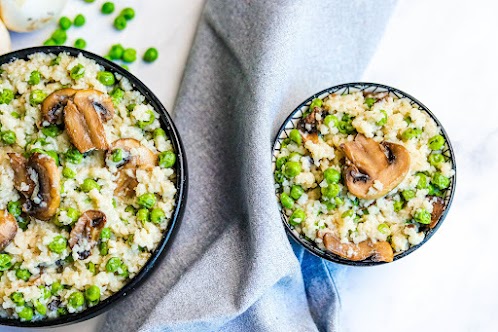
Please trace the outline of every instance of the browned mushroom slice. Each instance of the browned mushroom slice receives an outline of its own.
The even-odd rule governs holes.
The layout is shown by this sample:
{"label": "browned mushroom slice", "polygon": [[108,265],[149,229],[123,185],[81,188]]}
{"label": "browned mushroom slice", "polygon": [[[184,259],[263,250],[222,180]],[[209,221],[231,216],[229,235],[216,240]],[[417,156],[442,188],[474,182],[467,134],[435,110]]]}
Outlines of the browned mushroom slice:
{"label": "browned mushroom slice", "polygon": [[41,126],[47,126],[51,124],[62,124],[63,110],[67,103],[69,99],[75,95],[76,90],[69,88],[66,88],[55,91],[45,98],[41,105]]}
{"label": "browned mushroom slice", "polygon": [[445,209],[445,205],[443,199],[439,197],[435,197],[433,203],[433,210],[431,216],[431,222],[429,226],[431,229],[435,227],[439,221],[440,218]]}
{"label": "browned mushroom slice", "polygon": [[[389,192],[401,183],[409,171],[410,165],[410,157],[409,153],[404,146],[398,144],[387,142],[378,143],[371,139],[359,134],[354,141],[342,144],[341,147],[346,157],[345,179],[349,191],[358,198],[365,199],[374,199],[385,196]],[[374,185],[376,180],[382,186],[376,186],[374,190],[370,190]]]}
{"label": "browned mushroom slice", "polygon": [[31,196],[29,196],[23,206],[23,211],[36,218],[42,220],[48,220],[54,216],[60,204],[60,175],[54,159],[44,154],[38,153],[34,153],[27,162],[27,173],[30,179],[34,182],[35,186]]}
{"label": "browned mushroom slice", "polygon": [[4,210],[0,210],[0,251],[3,251],[10,243],[14,238],[16,234],[18,229],[18,225],[16,220],[11,214]]}
{"label": "browned mushroom slice", "polygon": [[330,233],[326,233],[323,238],[323,242],[327,250],[343,258],[353,261],[360,261],[369,258],[377,262],[392,262],[394,255],[392,248],[388,242],[384,241],[379,241],[375,243],[368,241],[363,241],[358,244],[350,243],[342,243],[334,236]]}
{"label": "browned mushroom slice", "polygon": [[106,122],[113,118],[115,112],[113,103],[111,99],[103,93],[99,91],[95,90],[80,90],[75,94],[74,99],[74,103],[78,109],[94,110],[100,117],[103,122]]}
{"label": "browned mushroom slice", "polygon": [[321,123],[321,121],[317,120],[317,114],[322,113],[322,108],[318,107],[314,107],[310,112],[308,115],[301,119],[300,120],[298,124],[298,128],[302,130],[311,134],[315,133],[318,131],[318,127]]}
{"label": "browned mushroom slice", "polygon": [[9,158],[10,160],[11,166],[14,172],[14,187],[22,194],[26,197],[30,197],[32,194],[35,187],[35,183],[33,181],[29,176],[27,170],[27,159],[19,153],[8,153]]}
{"label": "browned mushroom slice", "polygon": [[69,241],[69,246],[72,248],[78,244],[82,250],[78,252],[80,260],[86,259],[90,254],[92,249],[98,242],[100,234],[106,223],[106,216],[103,212],[96,210],[89,210],[82,214],[71,231]]}
{"label": "browned mushroom slice", "polygon": [[75,104],[69,100],[64,110],[64,120],[66,128],[66,131],[71,141],[80,152],[84,153],[95,149],[104,150],[108,148],[106,137],[102,121],[98,113],[92,108],[77,108]]}
{"label": "browned mushroom slice", "polygon": [[107,158],[109,158],[114,150],[121,149],[124,151],[124,155],[123,162],[117,166],[121,167],[117,183],[117,187],[114,193],[118,196],[125,196],[125,197],[133,195],[138,182],[135,175],[137,168],[145,169],[149,169],[157,165],[157,155],[138,141],[138,140],[130,138],[123,138],[115,141],[107,152]]}

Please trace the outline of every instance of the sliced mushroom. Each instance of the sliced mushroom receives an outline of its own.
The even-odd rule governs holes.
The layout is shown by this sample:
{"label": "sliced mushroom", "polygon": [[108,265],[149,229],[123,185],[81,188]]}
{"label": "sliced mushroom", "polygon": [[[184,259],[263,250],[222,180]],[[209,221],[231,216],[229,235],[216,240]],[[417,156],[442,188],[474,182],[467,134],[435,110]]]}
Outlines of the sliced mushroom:
{"label": "sliced mushroom", "polygon": [[111,99],[103,93],[99,91],[89,89],[91,90],[79,90],[74,97],[74,103],[78,108],[88,110],[94,110],[100,117],[103,122],[106,122],[113,118],[115,112],[113,103]]}
{"label": "sliced mushroom", "polygon": [[434,197],[433,204],[433,210],[431,216],[431,222],[429,226],[431,229],[435,227],[439,221],[440,218],[445,209],[445,205],[443,199],[439,197]]}
{"label": "sliced mushroom", "polygon": [[54,216],[60,204],[60,175],[54,159],[44,154],[38,153],[34,153],[28,161],[26,169],[29,177],[35,185],[32,194],[27,197],[26,201],[23,205],[23,211],[36,218],[42,220],[48,220]]}
{"label": "sliced mushroom", "polygon": [[157,155],[138,141],[138,140],[130,138],[123,138],[115,141],[107,152],[107,158],[109,158],[113,151],[117,149],[121,149],[126,152],[123,161],[119,166],[120,168],[117,186],[114,193],[118,196],[130,196],[133,194],[138,182],[135,175],[137,168],[144,169],[150,169],[157,165]]}
{"label": "sliced mushroom", "polygon": [[10,243],[14,238],[16,234],[18,229],[18,225],[16,219],[11,214],[4,210],[0,210],[0,251],[3,251]]}
{"label": "sliced mushroom", "polygon": [[[341,148],[345,154],[346,158],[345,178],[348,189],[355,196],[362,199],[375,199],[384,196],[400,184],[406,176],[410,167],[410,157],[409,153],[405,147],[398,144],[387,142],[378,143],[372,139],[360,134],[353,141],[342,144]],[[376,181],[382,185],[373,187]],[[376,190],[369,190],[374,187]]]}
{"label": "sliced mushroom", "polygon": [[82,214],[71,231],[69,241],[69,245],[72,249],[77,244],[85,250],[78,252],[80,260],[86,259],[90,254],[91,249],[96,245],[100,237],[100,234],[106,223],[106,216],[103,212],[96,210],[88,210]]}
{"label": "sliced mushroom", "polygon": [[319,107],[314,107],[308,115],[300,120],[298,124],[298,128],[310,134],[317,133],[318,129],[318,127],[321,123],[321,121],[317,119],[317,114],[321,114],[323,110]]}
{"label": "sliced mushroom", "polygon": [[394,255],[391,245],[386,241],[379,241],[375,243],[368,241],[363,241],[358,244],[350,243],[341,243],[335,236],[330,233],[326,233],[323,237],[323,242],[327,250],[339,256],[352,261],[360,261],[369,258],[376,262],[392,262]]}
{"label": "sliced mushroom", "polygon": [[55,91],[45,98],[41,105],[41,126],[47,126],[51,124],[62,124],[63,110],[69,100],[76,94],[77,90],[69,88],[66,88]]}
{"label": "sliced mushroom", "polygon": [[35,184],[33,180],[29,177],[27,169],[27,165],[28,161],[24,156],[18,153],[8,153],[11,165],[14,172],[14,187],[22,194],[27,198],[31,196],[35,188]]}

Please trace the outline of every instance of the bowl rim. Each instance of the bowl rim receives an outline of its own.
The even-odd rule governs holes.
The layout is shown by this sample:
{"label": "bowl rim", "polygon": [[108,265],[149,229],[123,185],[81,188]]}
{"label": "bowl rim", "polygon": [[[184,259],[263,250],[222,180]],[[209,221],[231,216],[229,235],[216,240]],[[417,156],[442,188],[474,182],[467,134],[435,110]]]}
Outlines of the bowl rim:
{"label": "bowl rim", "polygon": [[[406,97],[429,115],[441,129],[441,133],[447,142],[449,157],[452,162],[452,168],[454,172],[452,179],[451,188],[446,191],[450,193],[445,198],[446,206],[435,227],[426,232],[424,240],[416,246],[412,246],[406,250],[394,256],[393,262],[376,262],[369,259],[361,261],[353,261],[345,259],[328,251],[321,250],[314,243],[303,238],[294,232],[279,202],[278,203],[281,219],[287,232],[294,241],[298,243],[311,253],[316,256],[331,262],[349,266],[375,266],[392,263],[410,254],[415,251],[427,242],[439,229],[446,218],[454,198],[457,180],[457,170],[454,150],[450,139],[446,131],[441,123],[433,113],[423,104],[417,99],[402,90],[384,84],[369,82],[353,82],[336,85],[325,89],[312,95],[297,106],[286,118],[279,129],[273,142],[272,149],[272,173],[274,172],[276,159],[277,144],[281,141],[283,132],[292,127],[287,127],[289,123],[296,119],[296,113],[300,112],[304,107],[309,105],[314,98],[322,98],[345,88],[348,94],[353,87],[354,92],[361,91],[371,88],[375,90],[367,92],[374,92],[378,89],[386,90],[400,98]],[[279,194],[276,188],[274,193]]]}
{"label": "bowl rim", "polygon": [[119,74],[128,79],[134,90],[139,91],[160,115],[161,128],[165,130],[177,155],[176,170],[177,177],[175,185],[177,190],[174,210],[167,228],[164,232],[162,238],[146,263],[135,277],[126,284],[117,292],[95,306],[78,313],[69,314],[53,319],[47,319],[31,322],[23,322],[17,319],[7,318],[0,318],[0,326],[11,326],[28,328],[53,327],[74,324],[87,320],[103,313],[111,308],[142,285],[151,275],[162,260],[171,245],[183,218],[188,192],[188,172],[187,161],[184,147],[178,131],[175,126],[173,121],[169,114],[158,98],[144,83],[131,73],[113,62],[93,53],[83,50],[65,46],[41,46],[17,50],[0,56],[0,65],[12,62],[18,59],[27,59],[29,55],[36,53],[54,54],[56,55],[64,52],[77,57],[80,53],[85,57],[93,60],[107,70]]}

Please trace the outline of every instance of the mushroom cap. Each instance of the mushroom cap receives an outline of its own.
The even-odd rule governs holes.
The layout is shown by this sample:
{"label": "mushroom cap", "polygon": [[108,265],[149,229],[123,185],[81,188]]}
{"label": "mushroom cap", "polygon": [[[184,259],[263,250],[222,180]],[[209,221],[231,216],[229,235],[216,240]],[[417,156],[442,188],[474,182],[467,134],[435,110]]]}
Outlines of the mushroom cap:
{"label": "mushroom cap", "polygon": [[[361,199],[374,199],[382,197],[399,185],[406,176],[410,168],[410,156],[408,151],[404,146],[389,142],[378,143],[372,139],[360,134],[353,141],[342,144],[341,147],[346,157],[345,179],[348,189],[352,194]],[[382,185],[382,188],[374,188],[377,190],[370,190],[378,180]]]}
{"label": "mushroom cap", "polygon": [[28,160],[22,155],[18,153],[8,153],[9,158],[12,168],[14,172],[14,187],[22,194],[27,198],[31,196],[35,188],[35,184],[28,174],[27,167]]}
{"label": "mushroom cap", "polygon": [[111,99],[102,92],[97,90],[89,89],[87,90],[78,90],[74,98],[74,102],[77,108],[82,108],[88,110],[93,109],[100,117],[103,122],[106,122],[112,119],[115,113],[114,105]]}
{"label": "mushroom cap", "polygon": [[1,18],[5,23],[9,30],[19,32],[27,32],[39,29],[53,21],[53,20],[59,16],[68,0],[25,0],[21,1],[17,0],[0,0],[0,14]]}
{"label": "mushroom cap", "polygon": [[70,248],[72,248],[78,244],[85,247],[86,250],[78,253],[81,259],[87,258],[90,250],[96,245],[100,237],[100,234],[106,223],[106,216],[103,212],[96,210],[88,210],[81,215],[70,233],[69,244]]}
{"label": "mushroom cap", "polygon": [[326,233],[323,237],[323,242],[327,250],[339,256],[352,261],[360,261],[369,258],[376,262],[392,262],[394,255],[391,245],[386,241],[377,241],[375,244],[370,241],[363,241],[357,244],[351,243],[341,243],[332,233]]}
{"label": "mushroom cap", "polygon": [[50,124],[62,124],[63,110],[67,103],[69,99],[73,97],[77,90],[70,88],[64,88],[53,92],[45,98],[41,105],[41,126],[47,126]]}
{"label": "mushroom cap", "polygon": [[35,184],[35,188],[30,197],[28,197],[23,207],[23,211],[36,218],[42,220],[48,220],[55,215],[60,204],[60,175],[54,159],[44,154],[38,153],[34,153],[27,162],[27,172]]}
{"label": "mushroom cap", "polygon": [[18,228],[18,224],[13,215],[4,210],[0,210],[0,251],[3,251],[10,243],[14,238],[17,232]]}
{"label": "mushroom cap", "polygon": [[0,55],[7,53],[11,51],[11,41],[9,33],[2,21],[0,19]]}
{"label": "mushroom cap", "polygon": [[439,221],[440,218],[445,209],[445,205],[443,199],[439,197],[434,197],[433,200],[433,210],[431,214],[431,222],[429,226],[431,229],[435,227]]}
{"label": "mushroom cap", "polygon": [[107,158],[111,154],[113,150],[120,148],[127,152],[127,156],[124,163],[120,166],[121,168],[118,175],[117,186],[114,193],[118,196],[131,196],[138,184],[135,174],[137,168],[144,169],[149,169],[155,167],[157,164],[158,155],[143,145],[137,140],[132,138],[124,138],[114,141],[107,153]]}

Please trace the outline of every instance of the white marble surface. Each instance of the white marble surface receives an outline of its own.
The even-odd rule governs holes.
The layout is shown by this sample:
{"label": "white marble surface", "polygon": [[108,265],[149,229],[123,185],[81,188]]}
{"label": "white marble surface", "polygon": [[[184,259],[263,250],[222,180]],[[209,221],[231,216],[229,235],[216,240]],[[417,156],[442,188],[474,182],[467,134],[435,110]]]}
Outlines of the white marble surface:
{"label": "white marble surface", "polygon": [[[498,2],[491,0],[462,1],[401,0],[388,26],[387,31],[363,79],[395,86],[413,95],[429,107],[443,123],[451,138],[456,152],[458,172],[457,192],[451,211],[437,234],[423,247],[409,256],[395,263],[375,268],[345,268],[339,280],[343,309],[341,318],[343,331],[498,331],[498,315],[494,313],[498,305],[498,270],[495,266],[493,243],[498,224],[493,216],[497,197],[498,179],[495,175],[498,165],[498,99],[495,95],[498,64],[497,19]],[[112,18],[99,15],[98,6],[86,4],[79,0],[72,0],[65,12],[71,16],[81,11],[93,22],[83,28],[70,30],[71,39],[82,36],[89,42],[88,50],[103,54],[109,45],[117,41],[143,51],[151,44],[160,48],[160,58],[154,65],[148,65],[138,62],[130,70],[152,88],[168,109],[172,108],[200,10],[202,0],[145,0],[141,1],[123,0],[116,2],[119,6],[132,5],[137,11],[137,17],[123,33],[114,32],[111,26]],[[13,47],[17,49],[38,44],[48,36],[52,29],[48,28],[37,33],[26,35],[13,34]],[[87,331],[98,330],[98,319],[86,323],[72,326],[70,330]],[[12,329],[0,328],[2,332]]]}

